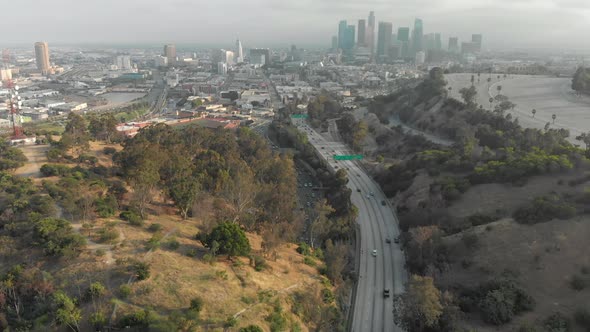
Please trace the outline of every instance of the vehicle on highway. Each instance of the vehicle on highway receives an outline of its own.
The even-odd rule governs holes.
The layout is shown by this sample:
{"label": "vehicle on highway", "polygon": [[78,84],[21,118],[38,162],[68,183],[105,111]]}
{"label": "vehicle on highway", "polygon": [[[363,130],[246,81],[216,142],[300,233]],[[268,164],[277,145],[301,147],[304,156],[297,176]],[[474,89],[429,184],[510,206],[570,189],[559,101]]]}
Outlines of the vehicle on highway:
{"label": "vehicle on highway", "polygon": [[399,242],[399,237],[396,237],[394,240],[395,243],[398,244],[399,244],[400,240]]}
{"label": "vehicle on highway", "polygon": [[360,194],[361,190],[362,189],[357,188],[357,192],[359,192]]}
{"label": "vehicle on highway", "polygon": [[381,205],[385,206],[386,204],[386,203],[383,199],[381,202]]}
{"label": "vehicle on highway", "polygon": [[370,199],[370,195],[366,195],[366,198],[369,199]]}
{"label": "vehicle on highway", "polygon": [[369,193],[371,194],[369,195],[374,196],[374,193],[372,192]]}
{"label": "vehicle on highway", "polygon": [[386,241],[385,239],[386,243],[390,244],[391,243],[391,239],[390,238],[386,238]]}
{"label": "vehicle on highway", "polygon": [[377,251],[375,248],[372,252],[372,256],[375,257],[377,256]]}
{"label": "vehicle on highway", "polygon": [[390,290],[388,289],[384,289],[383,294],[384,297],[386,298],[390,296]]}

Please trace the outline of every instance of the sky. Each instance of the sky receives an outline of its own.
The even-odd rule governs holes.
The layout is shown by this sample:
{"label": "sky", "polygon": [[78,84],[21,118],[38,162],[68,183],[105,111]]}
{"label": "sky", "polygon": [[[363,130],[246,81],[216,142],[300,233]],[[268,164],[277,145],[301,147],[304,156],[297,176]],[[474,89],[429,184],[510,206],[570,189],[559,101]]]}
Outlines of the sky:
{"label": "sky", "polygon": [[485,49],[535,48],[563,50],[589,50],[590,44],[586,32],[590,31],[590,0],[246,0],[1,0],[4,14],[0,22],[1,42],[24,44],[47,40],[50,44],[103,43],[129,44],[134,43],[177,43],[233,45],[237,36],[241,39],[245,48],[295,44],[304,46],[317,45],[330,45],[331,36],[337,34],[338,20],[345,19],[356,25],[357,19],[366,18],[370,10],[375,11],[376,21],[392,22],[394,27],[412,26],[415,16],[423,19],[425,33],[441,32],[445,41],[452,35],[466,41],[474,33],[483,33]]}

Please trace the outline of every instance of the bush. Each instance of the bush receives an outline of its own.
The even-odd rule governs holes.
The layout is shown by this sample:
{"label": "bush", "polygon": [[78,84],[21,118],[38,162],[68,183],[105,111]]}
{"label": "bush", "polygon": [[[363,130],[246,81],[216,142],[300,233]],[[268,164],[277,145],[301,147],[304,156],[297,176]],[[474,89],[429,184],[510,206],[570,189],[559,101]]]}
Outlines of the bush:
{"label": "bush", "polygon": [[475,214],[468,217],[467,218],[468,222],[473,226],[477,226],[487,224],[496,220],[498,219],[492,216],[480,214]]}
{"label": "bush", "polygon": [[335,301],[335,297],[333,293],[330,289],[326,288],[325,288],[321,290],[321,294],[322,300],[325,304],[330,304],[334,302]]}
{"label": "bush", "polygon": [[569,318],[558,312],[556,312],[543,321],[543,326],[547,332],[567,332],[571,331],[571,322]]}
{"label": "bush", "polygon": [[121,212],[119,217],[123,220],[128,221],[131,225],[136,226],[142,226],[143,224],[143,220],[139,214],[133,211],[125,211]]}
{"label": "bush", "polygon": [[108,155],[112,155],[116,153],[117,152],[115,148],[111,147],[104,147],[103,150],[104,154]]}
{"label": "bush", "polygon": [[479,244],[479,239],[477,235],[477,234],[470,232],[466,233],[462,236],[461,240],[465,246],[467,248],[472,250],[478,248]]}
{"label": "bush", "polygon": [[96,299],[101,297],[106,293],[106,289],[104,285],[102,283],[98,282],[93,282],[86,291],[84,295],[85,299]]}
{"label": "bush", "polygon": [[45,177],[58,176],[65,176],[69,175],[72,171],[72,168],[68,167],[64,165],[46,164],[45,164],[41,166],[40,170],[41,174]]}
{"label": "bush", "polygon": [[176,250],[180,247],[180,243],[179,242],[176,238],[171,238],[167,243],[167,248],[171,250]]}
{"label": "bush", "polygon": [[190,304],[189,309],[190,310],[194,312],[199,313],[202,311],[204,303],[203,299],[200,297],[195,297],[190,300]]}
{"label": "bush", "polygon": [[124,284],[119,287],[119,293],[121,297],[125,299],[126,298],[130,295],[132,290],[130,286],[126,284]]}
{"label": "bush", "polygon": [[148,263],[140,262],[135,262],[131,267],[132,271],[137,279],[139,281],[148,279],[150,276],[150,266]]}
{"label": "bush", "polygon": [[100,229],[98,233],[99,235],[99,239],[98,241],[102,243],[109,242],[113,242],[119,238],[120,234],[118,231],[111,227],[105,227],[101,229]]}
{"label": "bush", "polygon": [[311,248],[307,243],[303,242],[301,242],[297,248],[296,250],[298,253],[306,256],[311,255]]}
{"label": "bush", "polygon": [[569,219],[576,215],[576,208],[557,195],[549,195],[551,196],[536,197],[530,205],[518,209],[513,215],[515,220],[520,223],[529,224],[534,224],[549,221],[555,218],[560,219]]}
{"label": "bush", "polygon": [[258,255],[254,255],[254,269],[259,272],[263,271],[264,269],[268,268],[268,265],[266,261],[263,257]]}
{"label": "bush", "polygon": [[158,232],[162,230],[162,225],[158,223],[153,223],[148,227],[148,231],[153,232]]}
{"label": "bush", "polygon": [[116,211],[119,207],[117,201],[115,197],[111,195],[107,195],[107,196],[97,199],[95,203],[96,205],[96,210],[98,214],[101,218],[106,218],[111,217],[115,215]]}
{"label": "bush", "polygon": [[161,244],[161,239],[162,241],[163,235],[160,233],[156,233],[150,238],[146,244],[146,249],[149,250],[155,250],[159,248]]}
{"label": "bush", "polygon": [[239,329],[239,332],[263,332],[264,330],[260,327],[256,325],[250,325],[246,327],[244,327]]}
{"label": "bush", "polygon": [[128,326],[131,327],[138,327],[147,328],[156,320],[153,313],[147,310],[141,310],[131,314],[126,315],[120,320],[119,325],[124,328]]}
{"label": "bush", "polygon": [[484,320],[489,323],[496,325],[501,325],[510,322],[513,317],[523,312],[532,310],[535,305],[534,299],[524,291],[521,286],[517,284],[514,280],[506,278],[493,280],[480,286],[478,293],[479,301],[479,306]]}

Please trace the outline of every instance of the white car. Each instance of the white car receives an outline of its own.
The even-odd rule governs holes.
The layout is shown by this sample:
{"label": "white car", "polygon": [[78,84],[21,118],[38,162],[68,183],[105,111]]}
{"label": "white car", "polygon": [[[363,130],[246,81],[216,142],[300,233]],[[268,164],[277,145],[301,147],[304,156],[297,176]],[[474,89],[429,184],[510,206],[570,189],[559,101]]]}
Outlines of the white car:
{"label": "white car", "polygon": [[375,248],[372,252],[372,256],[375,257],[377,256],[377,251]]}

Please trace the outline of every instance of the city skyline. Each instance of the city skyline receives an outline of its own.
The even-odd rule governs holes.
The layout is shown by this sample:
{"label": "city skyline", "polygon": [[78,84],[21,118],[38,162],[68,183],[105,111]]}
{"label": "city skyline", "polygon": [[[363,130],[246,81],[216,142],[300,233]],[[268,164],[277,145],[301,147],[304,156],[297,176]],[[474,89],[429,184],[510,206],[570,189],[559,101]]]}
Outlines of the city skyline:
{"label": "city skyline", "polygon": [[[120,3],[113,0],[106,0],[99,3],[80,3],[63,0],[55,0],[38,3],[30,0],[7,3],[3,8],[11,13],[0,25],[6,30],[12,26],[20,26],[2,41],[6,44],[29,43],[44,39],[52,44],[99,43],[198,43],[207,44],[233,41],[238,30],[241,38],[248,45],[259,47],[273,44],[326,45],[333,34],[332,21],[345,19],[354,24],[360,19],[365,19],[368,11],[375,11],[376,21],[392,22],[393,26],[412,26],[413,18],[420,17],[426,22],[424,30],[441,32],[443,36],[457,36],[461,40],[470,40],[471,30],[486,35],[486,45],[492,48],[545,48],[590,49],[590,41],[578,37],[590,28],[590,5],[581,1],[563,0],[534,0],[506,1],[473,0],[469,2],[462,0],[445,1],[423,0],[410,2],[374,0],[369,3],[349,0],[341,1],[326,0],[314,1],[306,0],[295,3],[278,3],[267,0],[257,0],[247,5],[235,0],[230,0],[222,5],[178,0],[163,5],[151,0],[142,1],[140,7],[135,0]],[[49,17],[64,16],[69,19],[45,25],[43,30],[37,29],[36,20],[40,24]],[[194,12],[208,12],[194,20]],[[173,18],[174,25],[166,23],[167,18]],[[97,16],[101,21],[86,19]]]}

